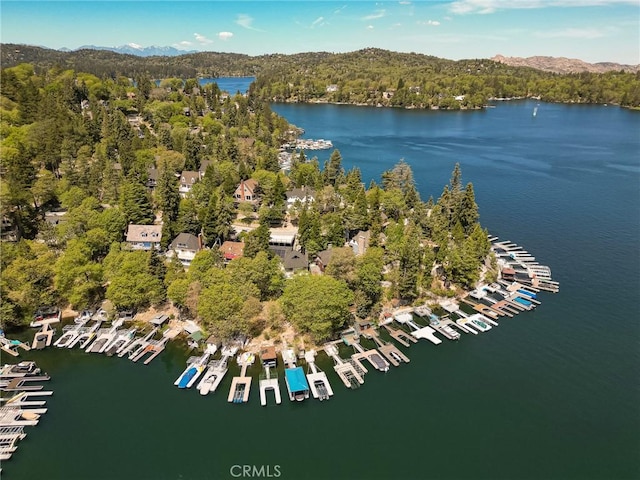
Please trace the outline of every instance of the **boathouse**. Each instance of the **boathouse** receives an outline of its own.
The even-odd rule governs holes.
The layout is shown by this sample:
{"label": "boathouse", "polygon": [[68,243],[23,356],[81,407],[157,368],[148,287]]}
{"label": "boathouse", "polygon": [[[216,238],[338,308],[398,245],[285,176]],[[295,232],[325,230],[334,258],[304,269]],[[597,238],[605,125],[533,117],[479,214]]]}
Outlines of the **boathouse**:
{"label": "boathouse", "polygon": [[309,397],[309,386],[302,367],[297,367],[293,368],[289,368],[285,370],[285,379],[290,399],[293,400],[301,401]]}
{"label": "boathouse", "polygon": [[277,356],[276,351],[274,346],[267,346],[262,348],[260,352],[260,356],[262,363],[264,367],[275,368],[277,365]]}

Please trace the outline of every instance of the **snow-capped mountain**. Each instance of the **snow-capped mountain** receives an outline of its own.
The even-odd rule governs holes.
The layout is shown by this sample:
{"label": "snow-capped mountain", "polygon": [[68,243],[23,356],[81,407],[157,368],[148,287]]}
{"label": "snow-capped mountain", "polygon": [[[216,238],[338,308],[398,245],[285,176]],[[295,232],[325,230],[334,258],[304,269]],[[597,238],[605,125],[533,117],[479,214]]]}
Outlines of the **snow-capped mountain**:
{"label": "snow-capped mountain", "polygon": [[[101,50],[106,50],[124,54],[128,54],[145,57],[152,56],[175,56],[197,52],[193,50],[190,51],[180,50],[170,46],[154,46],[144,47],[135,43],[129,43],[127,44],[115,47],[110,47],[90,45],[84,45],[74,50],[86,49]],[[61,48],[60,51],[72,51],[66,48]]]}

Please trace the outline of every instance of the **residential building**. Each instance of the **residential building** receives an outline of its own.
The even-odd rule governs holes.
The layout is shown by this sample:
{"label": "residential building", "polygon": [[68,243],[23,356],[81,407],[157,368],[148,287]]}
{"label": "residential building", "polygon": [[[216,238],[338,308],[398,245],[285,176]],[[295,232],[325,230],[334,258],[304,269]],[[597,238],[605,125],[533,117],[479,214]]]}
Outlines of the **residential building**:
{"label": "residential building", "polygon": [[194,184],[200,179],[200,175],[198,171],[183,171],[180,176],[179,188],[179,192],[182,197],[186,197],[186,196],[191,190]]}
{"label": "residential building", "polygon": [[162,225],[139,225],[129,224],[127,232],[126,241],[131,249],[138,250],[149,250],[154,249],[159,250],[162,233]]}
{"label": "residential building", "polygon": [[248,179],[240,182],[234,193],[233,198],[238,202],[256,202],[258,198],[257,193],[258,182],[253,179]]}
{"label": "residential building", "polygon": [[314,190],[308,187],[304,186],[300,188],[295,188],[286,192],[285,193],[287,200],[287,209],[291,206],[297,201],[303,204],[307,204],[315,201],[315,194]]}
{"label": "residential building", "polygon": [[243,256],[244,242],[224,241],[220,247],[221,252],[225,262],[229,263],[228,262],[232,260]]}
{"label": "residential building", "polygon": [[201,237],[188,233],[181,233],[171,242],[167,256],[169,257],[176,256],[185,267],[189,267],[197,252],[202,249],[202,242]]}
{"label": "residential building", "polygon": [[355,255],[363,255],[369,247],[371,234],[369,230],[365,231],[360,231],[350,240],[349,245],[353,248]]}

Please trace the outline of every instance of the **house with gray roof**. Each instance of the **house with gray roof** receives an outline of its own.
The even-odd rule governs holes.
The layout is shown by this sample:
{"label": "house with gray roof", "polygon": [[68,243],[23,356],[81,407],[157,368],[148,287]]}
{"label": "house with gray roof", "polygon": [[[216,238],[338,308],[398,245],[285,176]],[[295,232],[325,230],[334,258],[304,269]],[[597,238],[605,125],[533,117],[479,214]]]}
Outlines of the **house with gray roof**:
{"label": "house with gray roof", "polygon": [[167,257],[171,257],[176,256],[185,267],[189,267],[194,257],[202,248],[202,242],[201,237],[188,233],[181,233],[171,242],[167,253]]}
{"label": "house with gray roof", "polygon": [[186,196],[190,191],[195,183],[200,180],[200,173],[197,171],[183,171],[180,175],[179,188],[179,192],[182,197],[186,197]]}

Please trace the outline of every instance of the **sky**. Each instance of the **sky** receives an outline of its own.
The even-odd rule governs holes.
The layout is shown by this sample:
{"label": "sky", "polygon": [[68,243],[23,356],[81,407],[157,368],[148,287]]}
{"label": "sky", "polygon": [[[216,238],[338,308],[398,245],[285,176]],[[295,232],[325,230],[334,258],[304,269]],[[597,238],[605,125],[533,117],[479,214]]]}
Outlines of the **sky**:
{"label": "sky", "polygon": [[276,53],[287,54],[312,51],[347,52],[372,47],[401,52],[416,52],[455,60],[469,58],[489,58],[497,55],[526,57],[537,55],[576,58],[589,62],[640,63],[640,0],[405,0],[390,2],[376,2],[360,0],[326,1],[319,0],[259,1],[228,0],[186,1],[139,0],[135,1],[83,1],[1,0],[0,5],[0,41],[5,42],[74,49],[84,45],[111,46],[134,44],[141,46],[172,46],[184,50],[230,52],[257,55]]}

